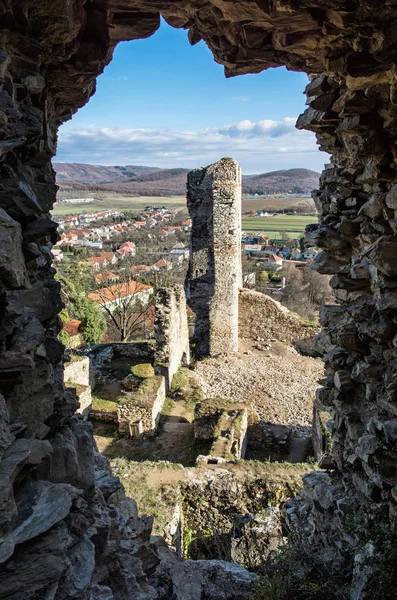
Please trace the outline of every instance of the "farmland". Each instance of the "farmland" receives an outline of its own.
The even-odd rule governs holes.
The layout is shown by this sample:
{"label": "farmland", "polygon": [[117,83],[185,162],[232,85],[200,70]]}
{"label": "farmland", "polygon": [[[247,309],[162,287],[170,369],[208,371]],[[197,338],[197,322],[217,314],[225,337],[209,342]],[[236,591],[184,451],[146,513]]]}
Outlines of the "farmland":
{"label": "farmland", "polygon": [[[118,195],[110,196],[97,197],[92,203],[66,203],[56,204],[52,213],[54,217],[72,214],[78,214],[89,211],[98,211],[110,209],[139,214],[147,205],[164,206],[181,210],[185,210],[187,215],[186,198],[182,196],[156,197],[150,196],[135,197]],[[284,231],[292,237],[302,235],[306,225],[317,221],[317,216],[287,215],[280,214],[273,217],[250,217],[243,214],[242,223],[243,231],[252,231],[263,232],[270,236],[276,237]],[[261,203],[264,210],[263,204],[270,201],[274,204],[294,200],[302,201],[302,199],[278,199],[243,200],[243,212],[247,211],[247,205],[253,208],[257,203]]]}
{"label": "farmland", "polygon": [[292,210],[298,213],[309,214],[315,214],[316,211],[313,199],[308,197],[268,197],[249,199],[243,197],[242,206],[242,210],[243,214],[259,211],[270,212],[274,212],[282,210]]}
{"label": "farmland", "polygon": [[280,237],[282,232],[286,232],[292,237],[301,237],[305,230],[306,225],[317,222],[317,217],[313,216],[285,215],[277,215],[273,217],[247,217],[243,216],[242,221],[242,229],[247,232],[262,232],[271,237]]}
{"label": "farmland", "polygon": [[[106,210],[116,210],[140,213],[147,205],[163,206],[170,208],[175,208],[179,210],[186,209],[186,198],[182,196],[158,197],[147,196],[137,197],[116,195],[112,196],[97,197],[92,203],[57,203],[51,213],[55,216],[63,216],[71,214],[80,214],[88,211],[92,212]],[[92,196],[88,192],[87,197]]]}

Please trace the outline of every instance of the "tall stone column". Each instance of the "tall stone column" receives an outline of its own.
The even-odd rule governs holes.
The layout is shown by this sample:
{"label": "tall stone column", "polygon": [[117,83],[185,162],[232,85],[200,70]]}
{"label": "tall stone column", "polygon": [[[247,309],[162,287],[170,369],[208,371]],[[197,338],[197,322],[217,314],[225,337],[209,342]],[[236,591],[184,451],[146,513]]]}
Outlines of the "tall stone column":
{"label": "tall stone column", "polygon": [[187,195],[187,203],[192,222],[189,271],[187,277],[187,293],[189,304],[196,314],[195,330],[193,339],[196,355],[217,355],[238,352],[238,291],[242,284],[241,277],[241,170],[237,162],[230,158],[223,158],[215,164],[195,170],[188,174]]}

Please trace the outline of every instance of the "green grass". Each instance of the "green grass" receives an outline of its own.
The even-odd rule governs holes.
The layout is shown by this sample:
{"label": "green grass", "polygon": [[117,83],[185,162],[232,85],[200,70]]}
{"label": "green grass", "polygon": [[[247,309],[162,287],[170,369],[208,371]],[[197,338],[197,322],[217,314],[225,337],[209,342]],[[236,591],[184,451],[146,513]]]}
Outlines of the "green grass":
{"label": "green grass", "polygon": [[92,398],[92,408],[93,410],[97,410],[103,412],[117,412],[117,407],[118,403],[100,398],[93,395]]}
{"label": "green grass", "polygon": [[185,479],[185,471],[182,465],[167,463],[139,462],[129,461],[123,458],[113,458],[111,462],[113,473],[121,478],[127,494],[137,502],[139,514],[147,514],[154,517],[153,535],[163,535],[165,526],[169,523],[172,518],[175,507],[180,501],[180,493],[179,480]]}
{"label": "green grass", "polygon": [[174,400],[170,398],[166,398],[166,399],[163,406],[161,410],[161,414],[166,416],[169,415],[175,406],[175,402]]}
{"label": "green grass", "polygon": [[287,232],[292,238],[294,234],[299,235],[304,233],[306,225],[314,223],[317,223],[317,217],[313,216],[287,215],[276,215],[278,216],[268,218],[254,217],[242,217],[242,229],[245,231],[259,231],[264,233],[270,237],[274,237],[281,238],[282,232]]}
{"label": "green grass", "polygon": [[[92,194],[87,192],[87,197],[96,197],[95,201],[91,203],[77,204],[70,203],[66,204],[56,204],[52,212],[53,216],[62,216],[72,214],[78,214],[86,212],[91,212],[107,210],[111,209],[130,212],[141,212],[147,205],[164,206],[168,208],[174,208],[179,210],[186,209],[186,199],[184,196],[156,197],[149,196],[139,197],[115,195],[111,196],[101,196],[94,193]],[[71,192],[71,196],[76,195]]]}
{"label": "green grass", "polygon": [[173,377],[171,385],[171,392],[174,397],[178,399],[183,399],[185,408],[187,411],[192,413],[192,419],[194,408],[197,403],[202,401],[202,392],[201,387],[191,371],[184,367],[180,367],[177,372]]}

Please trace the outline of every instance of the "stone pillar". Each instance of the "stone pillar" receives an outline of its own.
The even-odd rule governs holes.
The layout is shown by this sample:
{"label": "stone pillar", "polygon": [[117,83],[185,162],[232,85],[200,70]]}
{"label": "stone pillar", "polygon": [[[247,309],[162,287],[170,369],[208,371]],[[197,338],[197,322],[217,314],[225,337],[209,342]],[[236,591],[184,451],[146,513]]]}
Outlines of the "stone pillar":
{"label": "stone pillar", "polygon": [[196,314],[195,329],[193,339],[196,355],[219,355],[238,351],[238,291],[242,284],[241,279],[241,170],[237,162],[230,158],[224,158],[209,167],[196,169],[188,174],[187,203],[192,222],[189,271],[187,277],[187,295],[190,306]]}
{"label": "stone pillar", "polygon": [[165,377],[167,393],[170,388],[173,377],[181,365],[186,366],[190,364],[189,332],[187,315],[186,298],[182,285],[175,285],[169,288],[163,288],[159,289],[156,296],[155,313],[155,337],[156,341],[155,358],[155,370],[157,375],[162,375]]}

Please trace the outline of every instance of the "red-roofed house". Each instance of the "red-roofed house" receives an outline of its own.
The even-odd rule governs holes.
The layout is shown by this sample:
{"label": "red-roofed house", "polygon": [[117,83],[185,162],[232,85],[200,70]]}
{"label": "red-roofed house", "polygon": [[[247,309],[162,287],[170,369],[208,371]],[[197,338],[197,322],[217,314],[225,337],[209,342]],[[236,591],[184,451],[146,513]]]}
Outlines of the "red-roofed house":
{"label": "red-roofed house", "polygon": [[133,223],[132,226],[136,228],[136,229],[140,229],[146,225],[146,221],[137,221]]}
{"label": "red-roofed house", "polygon": [[126,302],[131,302],[139,301],[143,303],[147,302],[153,292],[153,287],[132,280],[130,281],[116,284],[103,288],[101,288],[93,292],[89,293],[89,298],[101,306],[110,310],[114,310],[119,305],[125,305]]}
{"label": "red-roofed house", "polygon": [[117,257],[111,252],[101,254],[100,256],[89,257],[88,264],[96,270],[99,270],[100,268],[104,268],[110,264],[114,264],[117,263]]}
{"label": "red-roofed house", "polygon": [[171,270],[172,268],[172,264],[168,261],[166,259],[162,258],[153,264],[153,269],[158,271],[161,270]]}
{"label": "red-roofed house", "polygon": [[187,219],[181,223],[181,228],[182,226],[183,231],[190,231],[192,227],[192,221],[191,219]]}
{"label": "red-roofed house", "polygon": [[131,265],[130,271],[133,276],[136,275],[136,276],[145,274],[150,273],[152,269],[149,266],[145,265],[133,265],[132,267]]}
{"label": "red-roofed house", "polygon": [[63,330],[69,335],[67,345],[71,348],[75,348],[83,344],[83,339],[79,330],[80,329],[81,321],[76,319],[72,319],[63,324]]}
{"label": "red-roofed house", "polygon": [[117,254],[118,254],[123,257],[126,256],[135,256],[136,254],[136,248],[135,243],[131,242],[132,241],[128,241],[124,243],[117,249]]}
{"label": "red-roofed house", "polygon": [[104,283],[111,281],[115,281],[120,278],[115,274],[108,271],[104,271],[95,275],[94,278],[97,284]]}
{"label": "red-roofed house", "polygon": [[271,253],[269,253],[265,258],[263,262],[265,270],[277,270],[275,271],[281,270],[283,262],[283,261],[282,257],[276,255]]}

